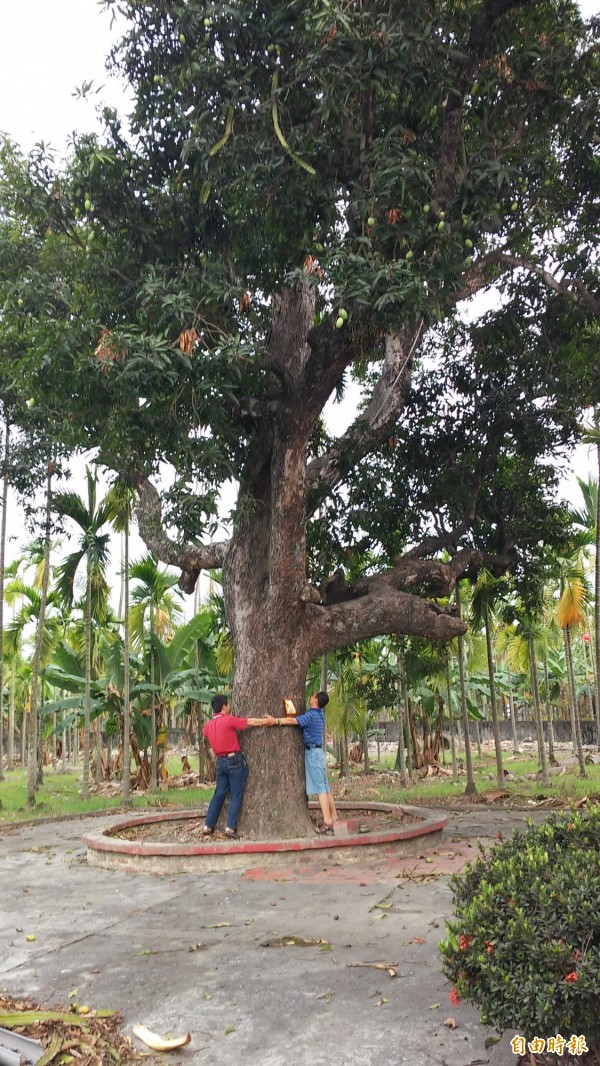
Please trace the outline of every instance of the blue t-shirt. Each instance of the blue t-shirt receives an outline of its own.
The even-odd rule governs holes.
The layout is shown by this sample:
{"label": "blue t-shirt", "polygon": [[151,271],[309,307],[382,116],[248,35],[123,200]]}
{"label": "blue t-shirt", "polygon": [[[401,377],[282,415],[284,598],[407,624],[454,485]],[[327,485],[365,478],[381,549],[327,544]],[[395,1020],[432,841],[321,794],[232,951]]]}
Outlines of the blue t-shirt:
{"label": "blue t-shirt", "polygon": [[310,708],[305,712],[298,715],[296,721],[302,730],[304,743],[314,745],[321,747],[323,743],[323,739],[325,719],[325,714],[322,708]]}

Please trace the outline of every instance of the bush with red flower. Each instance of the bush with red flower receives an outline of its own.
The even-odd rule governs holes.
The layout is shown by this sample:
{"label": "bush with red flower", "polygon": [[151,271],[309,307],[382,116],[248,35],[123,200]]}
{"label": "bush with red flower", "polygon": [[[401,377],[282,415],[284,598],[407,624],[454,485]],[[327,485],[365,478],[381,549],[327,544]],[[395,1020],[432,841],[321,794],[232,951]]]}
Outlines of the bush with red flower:
{"label": "bush with red flower", "polygon": [[480,1007],[483,1022],[502,1030],[514,1028],[523,1032],[527,1038],[560,1032],[585,1034],[589,1048],[600,1043],[600,808],[586,812],[574,811],[513,834],[512,838],[494,844],[451,882],[455,911],[446,939],[440,943],[444,972],[453,983],[450,1001],[470,1000]]}

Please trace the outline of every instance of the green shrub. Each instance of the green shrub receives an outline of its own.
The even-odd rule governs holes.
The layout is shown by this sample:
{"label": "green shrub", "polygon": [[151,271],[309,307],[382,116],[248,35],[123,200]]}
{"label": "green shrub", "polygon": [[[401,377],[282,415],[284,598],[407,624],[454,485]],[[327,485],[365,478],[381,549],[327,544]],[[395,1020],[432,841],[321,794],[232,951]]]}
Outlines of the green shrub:
{"label": "green shrub", "polygon": [[510,839],[494,845],[451,881],[455,908],[454,919],[448,923],[448,936],[440,945],[443,972],[455,983],[450,999],[468,998],[480,1007],[482,1021],[500,1030],[514,1028],[523,1032],[526,1038],[584,1034],[590,1049],[600,1039],[600,808],[583,815],[579,811],[550,818],[546,823],[515,832]]}

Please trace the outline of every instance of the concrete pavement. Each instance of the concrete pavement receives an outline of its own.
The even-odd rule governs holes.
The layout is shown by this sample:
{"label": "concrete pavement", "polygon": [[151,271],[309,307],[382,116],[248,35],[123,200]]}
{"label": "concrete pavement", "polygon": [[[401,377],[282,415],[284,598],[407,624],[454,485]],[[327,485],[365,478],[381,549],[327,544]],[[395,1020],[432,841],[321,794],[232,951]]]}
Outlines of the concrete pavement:
{"label": "concrete pavement", "polygon": [[[523,822],[527,814],[478,808],[452,813],[443,841],[411,858],[349,866],[327,860],[319,867],[155,876],[88,867],[82,839],[85,832],[116,821],[115,816],[0,829],[0,987],[11,995],[30,995],[44,1004],[68,1003],[70,991],[92,1008],[116,1007],[125,1015],[125,1032],[137,1021],[160,1033],[192,1031],[192,1043],[174,1058],[187,1066],[217,1061],[220,1066],[289,1066],[402,1066],[469,1066],[476,1063],[504,1066],[517,1063],[505,1035],[501,1043],[486,1050],[488,1031],[479,1024],[476,1010],[464,1003],[452,1008],[448,1000],[450,985],[440,972],[437,945],[452,909],[448,875],[476,853],[476,837],[491,838]],[[266,945],[293,936],[312,942],[304,945]],[[389,963],[398,976],[364,963]],[[450,1015],[458,1025],[453,1031],[443,1024]]]}

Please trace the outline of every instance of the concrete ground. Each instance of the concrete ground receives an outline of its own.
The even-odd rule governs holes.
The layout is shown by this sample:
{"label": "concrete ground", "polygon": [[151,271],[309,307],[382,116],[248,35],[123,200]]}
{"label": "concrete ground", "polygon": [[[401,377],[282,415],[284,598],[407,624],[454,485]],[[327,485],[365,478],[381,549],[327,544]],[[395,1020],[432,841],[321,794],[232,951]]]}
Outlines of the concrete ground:
{"label": "concrete ground", "polygon": [[[30,995],[45,1005],[67,1003],[74,988],[79,1002],[94,1008],[118,1008],[125,1015],[125,1032],[137,1021],[162,1034],[192,1031],[192,1044],[170,1058],[187,1066],[217,1061],[220,1066],[322,1066],[473,1066],[477,1063],[504,1066],[518,1062],[509,1045],[512,1032],[486,1051],[485,1039],[492,1034],[479,1024],[477,1011],[467,1004],[449,1005],[450,984],[441,974],[437,945],[452,910],[448,875],[476,854],[477,838],[490,839],[523,823],[526,813],[477,809],[452,813],[442,842],[409,858],[352,866],[326,861],[321,867],[162,876],[118,872],[88,867],[81,839],[85,831],[119,820],[109,816],[0,829],[0,987],[7,995]],[[269,941],[296,936],[312,942],[305,945],[268,945]],[[386,963],[397,975],[373,966],[368,963]],[[454,1030],[443,1024],[450,1016],[457,1022]]]}

